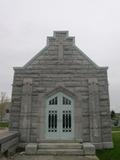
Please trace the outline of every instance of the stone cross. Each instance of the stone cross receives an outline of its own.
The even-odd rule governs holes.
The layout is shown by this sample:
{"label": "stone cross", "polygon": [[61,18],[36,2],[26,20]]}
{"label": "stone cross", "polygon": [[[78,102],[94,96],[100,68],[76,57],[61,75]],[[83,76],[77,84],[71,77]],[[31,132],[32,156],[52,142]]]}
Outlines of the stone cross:
{"label": "stone cross", "polygon": [[54,45],[56,45],[58,48],[58,56],[59,60],[62,60],[64,56],[64,46],[70,45],[70,43],[65,40],[61,39],[56,41],[55,40]]}
{"label": "stone cross", "polygon": [[64,46],[72,46],[74,43],[74,37],[70,37],[68,38],[64,37],[60,36],[62,37],[48,37],[47,42],[48,47],[49,45],[53,45],[57,46],[58,50],[58,56],[59,60],[62,60],[64,56]]}
{"label": "stone cross", "polygon": [[57,43],[58,47],[58,57],[60,60],[63,59],[64,53],[64,43],[61,41]]}

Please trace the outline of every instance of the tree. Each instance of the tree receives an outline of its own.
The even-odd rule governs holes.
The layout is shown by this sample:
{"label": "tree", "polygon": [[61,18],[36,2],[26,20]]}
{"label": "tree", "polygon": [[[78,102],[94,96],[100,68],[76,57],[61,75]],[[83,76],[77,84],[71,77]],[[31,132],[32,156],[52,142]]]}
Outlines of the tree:
{"label": "tree", "polygon": [[4,113],[5,115],[5,110],[6,106],[9,101],[9,100],[5,92],[1,92],[0,95],[0,121],[4,120],[3,119]]}
{"label": "tree", "polygon": [[114,110],[112,110],[111,113],[111,119],[112,119],[116,118],[116,114]]}

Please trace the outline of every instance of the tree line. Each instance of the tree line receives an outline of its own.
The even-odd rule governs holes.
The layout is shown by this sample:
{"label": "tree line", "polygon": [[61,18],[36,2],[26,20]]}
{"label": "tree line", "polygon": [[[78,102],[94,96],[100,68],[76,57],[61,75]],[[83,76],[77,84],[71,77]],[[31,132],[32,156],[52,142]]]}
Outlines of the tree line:
{"label": "tree line", "polygon": [[11,105],[10,100],[7,95],[6,92],[1,92],[0,95],[0,121],[3,121],[4,117],[6,113],[9,113],[10,103]]}

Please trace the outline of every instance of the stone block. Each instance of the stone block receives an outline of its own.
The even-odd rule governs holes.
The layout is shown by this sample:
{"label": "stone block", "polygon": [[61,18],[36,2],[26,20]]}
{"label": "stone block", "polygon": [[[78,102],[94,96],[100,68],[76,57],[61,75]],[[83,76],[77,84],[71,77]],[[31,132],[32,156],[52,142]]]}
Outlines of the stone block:
{"label": "stone block", "polygon": [[8,150],[8,156],[14,155],[16,152],[16,148],[17,150],[18,145],[13,145],[15,146],[11,146]]}
{"label": "stone block", "polygon": [[104,142],[111,142],[112,139],[111,132],[108,134],[103,134],[102,138]]}
{"label": "stone block", "polygon": [[[84,156],[85,160],[87,158],[89,160],[98,160],[100,159],[96,156]],[[82,160],[84,160],[83,158]]]}
{"label": "stone block", "polygon": [[99,150],[103,149],[103,143],[101,142],[97,143],[94,143],[95,147],[95,149]]}
{"label": "stone block", "polygon": [[89,143],[85,142],[87,143],[83,143],[83,148],[85,156],[86,155],[95,155],[95,146],[93,144]]}
{"label": "stone block", "polygon": [[89,128],[84,128],[83,130],[83,134],[89,134]]}
{"label": "stone block", "polygon": [[1,145],[1,152],[3,153],[13,146],[17,146],[18,142],[18,137],[16,138],[14,138],[10,140],[5,140],[7,141],[2,144]]}
{"label": "stone block", "polygon": [[90,137],[89,134],[84,134],[83,137],[83,141],[85,142],[89,142],[90,141]]}
{"label": "stone block", "polygon": [[109,149],[113,148],[113,143],[111,142],[103,142],[103,148]]}
{"label": "stone block", "polygon": [[25,153],[29,155],[36,154],[37,150],[37,144],[35,143],[30,143],[26,145],[25,148]]}

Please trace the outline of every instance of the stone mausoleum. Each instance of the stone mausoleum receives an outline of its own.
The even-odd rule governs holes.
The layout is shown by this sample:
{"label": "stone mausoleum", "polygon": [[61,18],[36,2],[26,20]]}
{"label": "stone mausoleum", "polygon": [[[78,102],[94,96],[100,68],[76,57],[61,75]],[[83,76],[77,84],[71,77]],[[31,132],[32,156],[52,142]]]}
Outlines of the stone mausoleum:
{"label": "stone mausoleum", "polygon": [[48,144],[52,143],[70,143],[70,144],[79,142],[84,144],[88,143],[94,145],[96,149],[107,148],[112,148],[111,125],[110,112],[109,99],[108,82],[107,71],[108,67],[100,67],[97,65],[75,45],[75,37],[68,36],[68,31],[55,31],[53,37],[47,37],[47,43],[45,47],[27,63],[22,67],[14,67],[14,77],[12,95],[12,103],[10,120],[11,122],[10,126],[10,130],[14,131],[18,131],[20,134],[20,144],[39,143],[44,143]]}

